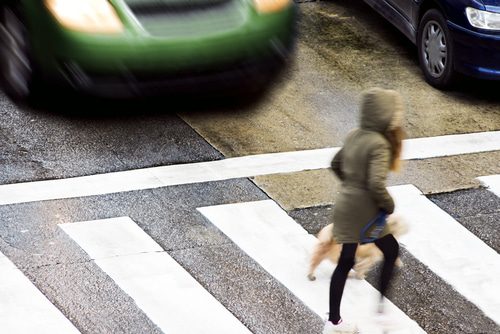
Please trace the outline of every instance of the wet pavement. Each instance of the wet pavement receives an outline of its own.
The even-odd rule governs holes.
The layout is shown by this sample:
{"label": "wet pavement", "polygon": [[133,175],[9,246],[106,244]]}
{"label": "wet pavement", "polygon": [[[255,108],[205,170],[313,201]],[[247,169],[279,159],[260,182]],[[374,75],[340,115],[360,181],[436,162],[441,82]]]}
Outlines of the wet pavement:
{"label": "wet pavement", "polygon": [[[124,105],[88,104],[89,112],[76,114],[71,110],[40,110],[17,107],[0,94],[0,140],[1,184],[90,175],[156,166],[210,161],[261,153],[282,152],[341,146],[346,134],[357,124],[359,95],[366,88],[376,86],[398,89],[404,95],[407,107],[406,127],[408,138],[415,138],[500,130],[500,98],[497,84],[467,79],[452,91],[439,91],[426,84],[417,63],[416,49],[404,36],[361,1],[336,0],[300,3],[299,33],[295,59],[268,93],[251,105],[220,109],[186,110],[168,102]],[[256,334],[320,333],[321,319],[202,216],[195,208],[204,206],[272,199],[312,235],[330,221],[339,184],[329,169],[291,173],[255,176],[250,178],[184,185],[104,195],[0,206],[0,249],[82,332],[95,333],[126,332],[153,333],[161,332],[141,309],[76,245],[56,226],[60,223],[129,216],[228,309]],[[390,177],[389,186],[412,184],[498,253],[499,199],[480,186],[477,176],[499,174],[500,151],[406,161],[403,171]],[[402,256],[406,266],[394,283],[391,300],[430,333],[495,333],[499,328],[475,306],[403,248]],[[367,278],[376,287],[376,271]]]}
{"label": "wet pavement", "polygon": [[[211,113],[209,118],[204,112],[184,112],[179,115],[212,145],[226,157],[341,146],[346,134],[357,125],[359,96],[364,89],[375,86],[397,89],[404,95],[407,108],[405,123],[407,138],[414,138],[487,131],[500,130],[500,98],[497,94],[499,83],[480,82],[467,78],[454,90],[448,92],[436,90],[425,82],[419,68],[415,47],[400,33],[362,1],[342,1],[320,1],[300,3],[300,26],[295,61],[280,81],[260,102],[250,108]],[[402,174],[391,176],[390,185],[413,183],[426,194],[445,192],[480,186],[475,177],[498,173],[499,152],[408,162]],[[291,174],[254,177],[254,182],[288,210],[318,205],[327,205],[333,203],[336,181],[329,171],[311,171]]]}

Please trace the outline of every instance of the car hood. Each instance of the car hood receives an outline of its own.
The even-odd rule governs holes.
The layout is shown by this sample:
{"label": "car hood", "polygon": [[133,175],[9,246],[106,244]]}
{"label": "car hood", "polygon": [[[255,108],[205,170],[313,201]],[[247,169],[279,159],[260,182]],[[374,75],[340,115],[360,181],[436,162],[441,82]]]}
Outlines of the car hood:
{"label": "car hood", "polygon": [[129,7],[144,8],[148,8],[150,11],[155,9],[159,10],[170,7],[176,7],[181,5],[184,6],[192,6],[207,5],[216,4],[226,1],[224,0],[123,0]]}
{"label": "car hood", "polygon": [[[500,11],[500,0],[481,0],[481,1],[488,10],[489,8],[487,7],[496,7],[492,10],[496,12]],[[497,10],[494,10],[495,9]]]}

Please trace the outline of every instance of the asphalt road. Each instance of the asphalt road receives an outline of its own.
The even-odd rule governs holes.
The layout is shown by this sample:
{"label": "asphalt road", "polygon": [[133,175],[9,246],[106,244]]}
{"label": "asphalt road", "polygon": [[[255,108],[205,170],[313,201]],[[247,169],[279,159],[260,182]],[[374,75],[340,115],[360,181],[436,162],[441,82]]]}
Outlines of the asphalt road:
{"label": "asphalt road", "polygon": [[[357,123],[358,97],[364,89],[375,86],[395,89],[401,92],[405,98],[407,109],[405,125],[408,138],[415,138],[497,130],[500,128],[499,83],[478,82],[466,77],[454,91],[445,92],[437,90],[426,84],[419,69],[415,47],[400,33],[361,1],[340,1],[305,2],[301,4],[300,31],[296,60],[284,78],[263,101],[249,110],[238,110],[231,112],[211,113],[209,119],[204,112],[180,113],[181,117],[213,146],[227,157],[255,154],[340,146],[344,137]],[[491,154],[480,154],[439,160],[432,163],[410,162],[404,172],[396,177],[392,184],[413,183],[426,193],[444,192],[479,186],[473,179],[477,173],[487,175],[497,173],[500,156],[498,152]],[[314,198],[315,203],[332,204],[331,189],[333,185],[329,173],[313,171],[296,175],[256,177],[255,182],[283,206],[288,209],[312,205],[308,198]]]}
{"label": "asphalt road", "polygon": [[[405,122],[408,138],[500,131],[500,84],[466,79],[451,92],[437,91],[425,83],[418,67],[416,49],[397,31],[361,1],[339,0],[301,3],[298,41],[294,60],[282,76],[260,100],[248,105],[228,107],[185,106],[165,100],[125,102],[83,101],[77,97],[62,107],[41,109],[15,105],[0,92],[0,185],[110,173],[151,167],[212,161],[264,153],[286,152],[341,146],[344,137],[356,125],[359,95],[366,87],[381,86],[399,90],[405,98],[407,109]],[[162,331],[93,261],[58,228],[58,224],[125,216],[130,217],[245,325],[255,334],[320,333],[322,319],[305,306],[303,302],[205,219],[196,209],[207,206],[272,199],[312,235],[328,223],[338,184],[329,170],[320,169],[233,179],[67,199],[0,205],[0,249],[83,333],[154,333]],[[500,151],[408,161],[402,173],[391,177],[390,186],[413,184],[439,206],[498,253],[500,199],[482,187],[476,177],[500,174]],[[494,333],[500,330],[498,325],[404,248],[401,255],[408,268],[397,275],[391,300],[429,333]],[[377,286],[374,272],[367,280]]]}

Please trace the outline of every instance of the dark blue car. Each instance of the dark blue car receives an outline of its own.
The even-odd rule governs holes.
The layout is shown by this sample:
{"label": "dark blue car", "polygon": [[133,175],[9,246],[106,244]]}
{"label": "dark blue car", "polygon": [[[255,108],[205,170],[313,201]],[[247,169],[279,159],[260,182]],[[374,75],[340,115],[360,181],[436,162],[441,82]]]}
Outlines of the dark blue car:
{"label": "dark blue car", "polygon": [[366,2],[400,30],[417,46],[420,65],[428,82],[435,87],[442,88],[448,87],[454,81],[457,72],[478,78],[500,80],[500,0],[363,0]]}

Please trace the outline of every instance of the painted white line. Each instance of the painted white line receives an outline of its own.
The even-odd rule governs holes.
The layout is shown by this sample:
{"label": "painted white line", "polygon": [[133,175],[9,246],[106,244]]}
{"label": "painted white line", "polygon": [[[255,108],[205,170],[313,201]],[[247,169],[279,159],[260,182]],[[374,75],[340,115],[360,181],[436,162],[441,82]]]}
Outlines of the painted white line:
{"label": "painted white line", "polygon": [[410,139],[404,141],[403,154],[403,159],[413,160],[414,159],[423,159],[448,156],[470,153],[476,153],[500,150],[500,131],[493,131],[491,132],[486,132],[466,134],[451,135],[432,137]]}
{"label": "painted white line", "polygon": [[162,330],[166,333],[179,334],[194,334],[205,333],[209,334],[236,333],[252,334],[249,330],[240,322],[209,293],[136,224],[128,217],[119,217],[111,219],[64,224],[58,225],[83,248],[102,270],[109,275],[124,292],[131,296],[148,317]]}
{"label": "painted white line", "polygon": [[[198,208],[200,212],[251,257],[323,319],[328,311],[328,293],[331,275],[334,268],[332,264],[325,260],[318,269],[316,281],[312,282],[307,279],[307,272],[310,254],[317,241],[315,237],[309,234],[272,200],[223,205]],[[365,281],[352,279],[347,282],[341,307],[342,316],[346,319],[357,322],[362,333],[381,333],[381,329],[377,327],[373,320],[379,295],[378,291]],[[420,327],[403,312],[387,300],[388,309],[398,320],[402,325],[402,329],[390,333],[425,333]]]}
{"label": "painted white line", "polygon": [[327,168],[335,152],[339,149],[334,148],[325,149],[257,155],[215,161],[157,167],[71,178],[0,185],[0,205],[66,198],[72,198],[155,188],[186,184],[216,181],[277,173],[285,173],[311,169]]}
{"label": "painted white line", "polygon": [[500,255],[427,198],[415,187],[411,185],[391,187],[388,189],[395,199],[397,211],[403,215],[410,225],[410,232],[402,237],[401,241],[405,246],[415,257],[452,286],[458,292],[473,303],[495,322],[500,324]]}
{"label": "painted white line", "polygon": [[32,283],[5,255],[0,252],[0,332],[12,334],[28,334],[35,333],[54,334],[58,333],[63,334],[80,333],[73,325]]}
{"label": "painted white line", "polygon": [[[0,205],[14,204],[27,202],[98,195],[121,192],[203,182],[207,182],[272,174],[297,172],[301,171],[328,168],[333,157],[339,148],[325,148],[321,149],[255,155],[214,161],[157,167],[63,179],[0,185]],[[463,154],[500,150],[500,131],[425,138],[409,139],[404,142],[403,159],[423,159]]]}
{"label": "painted white line", "polygon": [[487,176],[479,177],[477,178],[487,189],[495,194],[500,197],[500,175],[490,175],[492,176]]}

